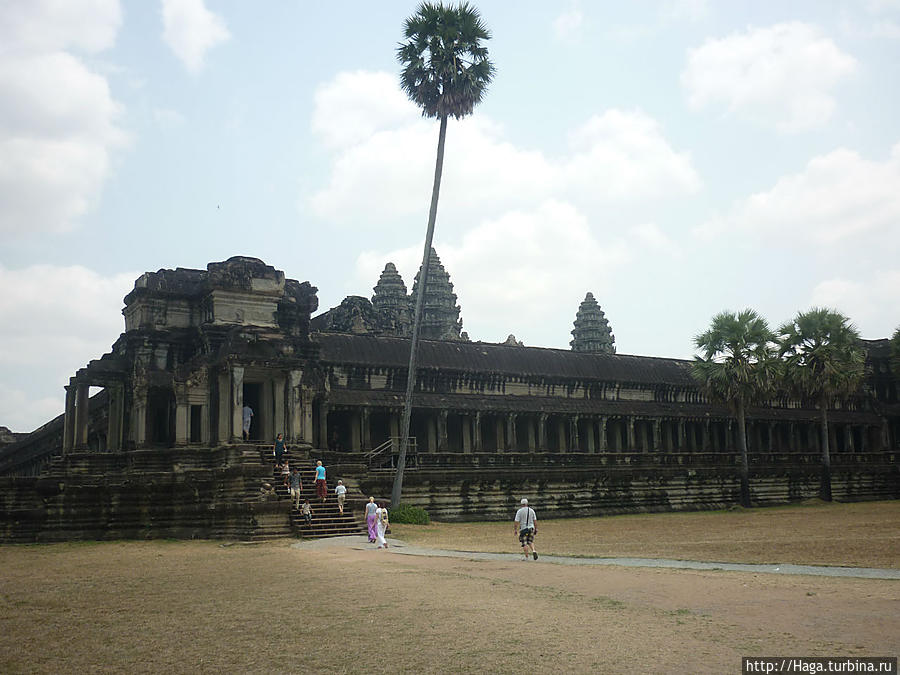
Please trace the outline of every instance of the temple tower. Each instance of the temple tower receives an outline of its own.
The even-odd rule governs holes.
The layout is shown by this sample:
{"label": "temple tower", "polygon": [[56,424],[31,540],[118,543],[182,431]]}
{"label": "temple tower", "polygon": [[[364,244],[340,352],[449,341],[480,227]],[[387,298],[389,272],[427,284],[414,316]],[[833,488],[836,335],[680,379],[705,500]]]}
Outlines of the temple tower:
{"label": "temple tower", "polygon": [[[428,275],[421,327],[420,337],[424,339],[439,340],[461,340],[462,321],[459,316],[460,308],[456,303],[457,297],[453,292],[453,285],[433,247],[430,252]],[[421,271],[421,267],[415,278],[409,301],[410,313],[414,316],[415,307]]]}
{"label": "temple tower", "polygon": [[411,335],[412,316],[405,284],[393,262],[388,262],[385,267],[376,285],[373,289],[374,293],[371,300],[373,306],[383,317],[386,324],[392,327],[391,332],[396,335],[407,336]]}
{"label": "temple tower", "polygon": [[616,352],[614,335],[604,314],[592,293],[588,292],[584,300],[578,309],[574,323],[574,328],[571,332],[574,338],[570,343],[573,351],[604,353],[614,354]]}

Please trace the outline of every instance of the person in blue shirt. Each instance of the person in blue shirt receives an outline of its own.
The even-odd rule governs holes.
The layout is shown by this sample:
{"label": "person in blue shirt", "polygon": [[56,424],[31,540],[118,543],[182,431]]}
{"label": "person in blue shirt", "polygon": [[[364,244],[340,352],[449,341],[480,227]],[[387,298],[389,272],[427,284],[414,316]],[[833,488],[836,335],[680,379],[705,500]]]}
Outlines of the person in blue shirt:
{"label": "person in blue shirt", "polygon": [[316,492],[322,503],[324,503],[327,495],[326,472],[321,460],[318,460],[316,467],[316,477],[315,475]]}

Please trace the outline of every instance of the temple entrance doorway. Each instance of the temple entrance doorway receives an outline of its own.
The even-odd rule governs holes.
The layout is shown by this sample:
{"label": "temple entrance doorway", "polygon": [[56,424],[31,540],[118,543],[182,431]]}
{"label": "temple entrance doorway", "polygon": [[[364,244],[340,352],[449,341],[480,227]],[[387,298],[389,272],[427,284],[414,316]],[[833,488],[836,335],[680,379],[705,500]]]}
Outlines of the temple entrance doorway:
{"label": "temple entrance doorway", "polygon": [[249,406],[253,412],[250,428],[250,440],[256,441],[265,440],[264,436],[265,422],[265,412],[262,399],[262,391],[263,387],[262,383],[245,382],[243,385],[243,400],[244,406]]}
{"label": "temple entrance doorway", "polygon": [[148,389],[147,400],[146,437],[148,446],[173,447],[175,443],[175,412],[176,402],[173,389],[165,387],[152,387]]}

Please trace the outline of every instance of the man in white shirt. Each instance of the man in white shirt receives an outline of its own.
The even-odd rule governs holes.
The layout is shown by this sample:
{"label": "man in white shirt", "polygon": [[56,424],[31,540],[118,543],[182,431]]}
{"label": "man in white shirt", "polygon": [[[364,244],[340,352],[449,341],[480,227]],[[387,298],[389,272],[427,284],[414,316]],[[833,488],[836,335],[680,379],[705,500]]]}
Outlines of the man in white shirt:
{"label": "man in white shirt", "polygon": [[535,561],[539,558],[534,545],[534,536],[536,533],[536,515],[533,509],[528,506],[528,500],[524,498],[521,501],[521,507],[517,512],[514,521],[514,529],[519,539],[522,546],[525,561],[529,561],[529,553]]}
{"label": "man in white shirt", "polygon": [[337,496],[337,500],[339,511],[341,515],[343,514],[345,501],[346,497],[346,488],[343,484],[341,480],[338,480],[337,485],[335,489],[335,493]]}

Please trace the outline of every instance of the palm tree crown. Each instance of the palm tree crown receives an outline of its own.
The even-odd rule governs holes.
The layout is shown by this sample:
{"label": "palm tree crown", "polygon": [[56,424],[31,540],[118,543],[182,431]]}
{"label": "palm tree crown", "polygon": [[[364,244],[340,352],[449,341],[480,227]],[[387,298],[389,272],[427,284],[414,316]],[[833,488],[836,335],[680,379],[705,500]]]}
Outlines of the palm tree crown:
{"label": "palm tree crown", "polygon": [[693,374],[711,397],[732,404],[737,401],[750,402],[769,392],[774,379],[775,369],[773,335],[765,319],[749,308],[739,313],[723,312],[713,317],[710,329],[696,337],[694,342],[701,355],[694,358]]}
{"label": "palm tree crown", "polygon": [[826,308],[814,308],[806,312],[802,312],[778,329],[781,354],[785,361],[787,378],[797,391],[812,398],[823,399],[828,402],[835,397],[850,394],[858,388],[864,376],[865,356],[858,331],[844,315]]}
{"label": "palm tree crown", "polygon": [[398,47],[397,56],[403,67],[401,73],[401,86],[412,101],[422,108],[423,116],[441,118],[452,116],[458,119],[472,113],[474,108],[481,100],[496,70],[488,58],[488,51],[481,43],[491,37],[481,18],[479,12],[466,2],[453,7],[424,1],[415,14],[405,20],[404,35],[407,41]]}

